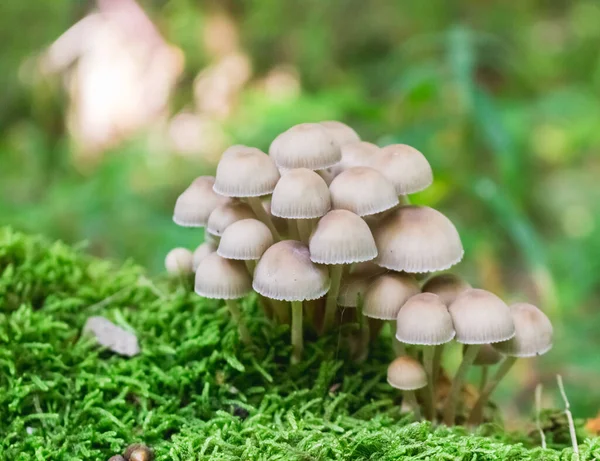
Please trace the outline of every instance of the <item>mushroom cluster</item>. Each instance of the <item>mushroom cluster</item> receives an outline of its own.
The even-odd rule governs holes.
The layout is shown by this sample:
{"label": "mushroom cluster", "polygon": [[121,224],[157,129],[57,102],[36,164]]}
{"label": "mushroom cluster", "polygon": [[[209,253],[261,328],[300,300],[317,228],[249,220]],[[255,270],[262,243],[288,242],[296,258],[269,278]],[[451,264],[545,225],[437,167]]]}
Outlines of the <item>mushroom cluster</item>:
{"label": "mushroom cluster", "polygon": [[[493,293],[473,287],[455,275],[445,273],[421,282],[428,275],[451,268],[463,258],[463,249],[458,232],[450,220],[440,212],[429,207],[411,205],[407,196],[427,188],[433,181],[432,169],[424,155],[409,145],[394,144],[382,148],[360,139],[356,132],[343,123],[332,121],[295,125],[275,138],[267,154],[253,147],[235,145],[224,151],[214,176],[199,176],[177,199],[173,219],[180,226],[205,228],[205,241],[193,252],[178,247],[166,257],[167,270],[177,273],[195,272],[195,292],[203,297],[224,300],[245,344],[253,343],[238,301],[255,291],[264,314],[274,321],[291,324],[292,363],[302,360],[305,324],[324,335],[346,321],[345,311],[350,311],[358,327],[348,342],[357,361],[367,358],[369,344],[387,324],[392,328],[396,356],[388,369],[388,384],[403,391],[405,399],[417,415],[424,414],[430,421],[441,417],[447,425],[455,424],[457,411],[469,368],[474,365],[482,368],[480,395],[468,418],[471,423],[480,422],[487,399],[518,357],[528,357],[545,353],[551,348],[552,328],[545,314],[530,304],[507,305]],[[444,346],[453,341],[463,345],[463,359],[442,402],[436,385],[441,375]],[[494,376],[488,380],[488,367],[500,363]]]}

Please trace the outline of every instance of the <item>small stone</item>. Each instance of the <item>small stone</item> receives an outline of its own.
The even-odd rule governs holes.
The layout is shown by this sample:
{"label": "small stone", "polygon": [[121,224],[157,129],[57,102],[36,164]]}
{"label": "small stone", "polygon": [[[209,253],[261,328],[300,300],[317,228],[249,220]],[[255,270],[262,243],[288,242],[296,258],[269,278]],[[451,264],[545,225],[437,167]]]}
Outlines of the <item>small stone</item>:
{"label": "small stone", "polygon": [[83,329],[84,334],[89,333],[93,334],[97,341],[101,346],[105,347],[118,354],[130,357],[140,354],[140,350],[137,337],[133,334],[114,324],[106,318],[99,316],[88,317],[88,319]]}
{"label": "small stone", "polygon": [[119,455],[115,455],[108,459],[110,460],[107,461],[125,461],[125,458],[123,456]]}
{"label": "small stone", "polygon": [[129,446],[125,451],[124,456],[127,461],[154,461],[154,455],[151,449],[145,445],[137,443]]}

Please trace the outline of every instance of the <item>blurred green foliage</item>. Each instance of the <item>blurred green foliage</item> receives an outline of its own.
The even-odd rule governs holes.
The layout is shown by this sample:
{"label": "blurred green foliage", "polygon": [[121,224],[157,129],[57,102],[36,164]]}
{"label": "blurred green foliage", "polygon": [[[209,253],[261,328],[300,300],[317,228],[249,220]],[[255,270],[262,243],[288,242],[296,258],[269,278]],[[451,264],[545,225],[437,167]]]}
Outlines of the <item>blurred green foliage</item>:
{"label": "blurred green foliage", "polygon": [[[534,369],[527,367],[518,378],[524,392],[517,396],[507,384],[503,390],[518,407],[529,406],[537,380],[553,383],[556,371],[563,373],[577,415],[593,415],[600,406],[600,370],[597,301],[600,290],[600,154],[600,4],[595,1],[518,2],[442,1],[412,2],[341,0],[277,0],[233,1],[148,0],[141,3],[166,39],[183,50],[186,66],[172,100],[172,113],[191,104],[193,78],[212,61],[201,40],[207,18],[217,10],[225,10],[239,32],[241,48],[252,59],[253,79],[242,90],[233,111],[220,123],[232,142],[252,144],[264,149],[279,132],[295,123],[339,118],[354,127],[364,139],[384,143],[403,142],[419,148],[432,163],[436,179],[434,186],[413,198],[445,211],[457,225],[465,243],[466,259],[457,269],[473,283],[496,291],[508,300],[531,299],[551,314],[557,329],[555,349]],[[175,198],[194,177],[214,169],[203,156],[149,155],[148,138],[143,132],[107,153],[91,171],[75,167],[72,161],[73,149],[64,123],[67,100],[58,80],[35,78],[34,57],[94,6],[91,2],[68,0],[37,2],[5,0],[0,7],[0,98],[0,221],[71,242],[87,240],[94,254],[119,259],[131,257],[159,272],[166,252],[174,246],[195,247],[202,239],[201,232],[177,228],[170,219]],[[298,95],[286,98],[267,97],[254,82],[282,64],[297,72],[302,87]]]}

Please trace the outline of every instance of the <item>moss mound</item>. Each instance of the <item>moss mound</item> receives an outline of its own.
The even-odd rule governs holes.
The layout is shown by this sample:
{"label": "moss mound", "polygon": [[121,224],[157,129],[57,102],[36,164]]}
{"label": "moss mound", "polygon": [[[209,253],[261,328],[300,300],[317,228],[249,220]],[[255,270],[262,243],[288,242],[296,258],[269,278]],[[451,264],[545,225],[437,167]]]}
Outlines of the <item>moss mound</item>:
{"label": "moss mound", "polygon": [[[410,460],[414,459],[543,460],[571,459],[572,449],[537,449],[532,442],[487,426],[490,436],[469,435],[462,429],[433,428],[427,423],[413,423],[410,415],[400,414],[397,395],[385,382],[385,366],[389,359],[389,351],[382,342],[368,363],[358,368],[345,361],[335,336],[307,344],[306,360],[298,366],[289,367],[288,328],[268,325],[250,301],[244,308],[258,347],[255,351],[244,349],[222,303],[197,298],[183,282],[147,280],[142,269],[129,263],[120,268],[84,255],[78,249],[1,228],[0,235],[0,460],[105,460],[134,442],[143,442],[153,447],[158,460],[300,460],[345,459]],[[79,332],[90,315],[102,315],[138,335],[143,353],[133,358],[123,358],[99,349]],[[588,440],[582,446],[583,460],[600,456],[600,442]]]}

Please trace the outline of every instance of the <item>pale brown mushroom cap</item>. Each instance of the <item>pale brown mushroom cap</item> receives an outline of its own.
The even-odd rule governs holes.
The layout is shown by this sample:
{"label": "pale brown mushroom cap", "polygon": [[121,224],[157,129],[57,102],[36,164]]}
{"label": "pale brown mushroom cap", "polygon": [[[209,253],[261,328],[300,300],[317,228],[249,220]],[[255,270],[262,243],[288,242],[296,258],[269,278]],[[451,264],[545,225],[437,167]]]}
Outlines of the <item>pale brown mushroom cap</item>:
{"label": "pale brown mushroom cap", "polygon": [[268,298],[286,301],[300,301],[318,299],[328,292],[330,283],[327,267],[313,263],[310,259],[308,247],[300,241],[286,240],[277,243],[267,249],[257,264],[254,274],[253,288],[258,293]]}
{"label": "pale brown mushroom cap", "polygon": [[193,267],[194,273],[197,268],[200,262],[203,258],[216,251],[218,247],[214,243],[205,241],[205,242],[199,245],[193,253]]}
{"label": "pale brown mushroom cap", "polygon": [[457,298],[449,307],[456,333],[456,341],[465,344],[484,344],[497,343],[515,337],[515,327],[511,316],[511,312],[507,305],[497,296],[490,292],[480,289],[469,289],[460,294]]}
{"label": "pale brown mushroom cap", "polygon": [[384,320],[396,320],[398,313],[407,300],[419,293],[419,286],[416,280],[411,276],[407,274],[393,272],[390,272],[377,276],[369,286],[365,294],[364,308],[363,312],[365,316],[372,318]]}
{"label": "pale brown mushroom cap", "polygon": [[365,293],[369,286],[375,281],[375,276],[363,273],[356,274],[354,273],[346,276],[342,279],[337,299],[337,305],[344,307],[349,307],[354,308],[358,307],[359,298],[364,301]]}
{"label": "pale brown mushroom cap", "polygon": [[399,201],[393,185],[378,171],[368,167],[352,167],[342,172],[334,179],[330,185],[330,189],[332,205],[333,209],[344,209],[352,212],[360,216],[372,215],[392,208],[398,205]]}
{"label": "pale brown mushroom cap", "polygon": [[309,240],[310,256],[312,261],[321,264],[348,264],[371,260],[377,256],[377,249],[369,227],[361,217],[347,210],[332,210],[320,219]]}
{"label": "pale brown mushroom cap", "polygon": [[394,144],[382,148],[373,161],[372,166],[386,176],[394,185],[398,195],[406,195],[418,192],[430,186],[433,181],[433,175],[431,167],[426,159],[421,152],[410,146],[402,144]]}
{"label": "pale brown mushroom cap", "polygon": [[256,218],[256,217],[250,206],[240,201],[231,201],[218,207],[210,214],[206,228],[206,231],[210,234],[221,237],[226,228],[234,222],[244,219]]}
{"label": "pale brown mushroom cap", "polygon": [[224,153],[217,167],[215,182],[213,188],[216,193],[229,197],[255,197],[270,194],[279,180],[280,174],[272,158],[258,149],[244,146],[235,146]]}
{"label": "pale brown mushroom cap", "polygon": [[330,194],[327,185],[320,175],[310,169],[304,168],[290,170],[283,174],[275,187],[271,200],[271,211],[273,215],[283,218],[290,219],[305,219],[321,217],[327,213],[331,207]]}
{"label": "pale brown mushroom cap", "polygon": [[425,345],[430,346],[444,344],[452,340],[455,335],[452,319],[445,304],[440,299],[438,296],[431,293],[421,293],[412,297],[406,301],[399,311],[396,319],[397,323],[396,338],[400,341],[408,344]]}
{"label": "pale brown mushroom cap", "polygon": [[202,176],[195,179],[191,184],[177,199],[174,210],[173,220],[177,225],[185,227],[202,227],[206,226],[210,213],[219,206],[227,203],[229,199],[218,194],[213,191],[213,187],[215,178],[210,176]]}
{"label": "pale brown mushroom cap", "polygon": [[542,355],[549,351],[552,347],[553,328],[551,323],[547,316],[537,307],[528,303],[519,303],[511,305],[510,309],[516,332],[514,338],[494,345],[499,351],[509,356],[518,357],[532,357],[538,355]]}
{"label": "pale brown mushroom cap", "polygon": [[360,141],[359,135],[349,126],[341,122],[337,121],[323,121],[318,124],[323,126],[329,133],[335,141],[339,146],[343,146],[347,144]]}
{"label": "pale brown mushroom cap", "polygon": [[464,252],[458,231],[449,219],[441,213],[429,207],[413,206],[405,206],[394,210],[379,223],[375,225],[374,234],[379,254],[376,263],[388,269],[413,273],[433,272],[447,269],[456,264],[462,259]]}
{"label": "pale brown mushroom cap", "polygon": [[193,256],[191,251],[185,248],[178,247],[171,250],[165,257],[165,268],[169,274],[187,274],[193,272]]}
{"label": "pale brown mushroom cap", "polygon": [[345,144],[341,147],[341,158],[340,162],[332,167],[334,174],[337,175],[346,170],[353,167],[361,167],[359,166],[371,167],[376,155],[379,153],[380,149],[378,146],[372,143],[363,141],[358,141]]}
{"label": "pale brown mushroom cap", "polygon": [[[495,347],[490,344],[485,344],[481,346],[473,363],[474,366],[489,366],[494,365],[498,363],[502,360],[503,356],[500,352],[495,349]],[[463,348],[463,354],[468,346],[468,345],[464,345]]]}
{"label": "pale brown mushroom cap", "polygon": [[427,376],[424,368],[418,361],[411,357],[407,356],[401,356],[393,360],[388,367],[387,374],[387,382],[394,388],[406,391],[416,390],[425,387],[427,384]]}
{"label": "pale brown mushroom cap", "polygon": [[236,299],[244,297],[252,291],[251,280],[244,262],[233,260],[223,258],[216,253],[211,253],[201,260],[196,270],[195,283],[195,292],[199,295],[207,298],[218,299]]}
{"label": "pale brown mushroom cap", "polygon": [[454,274],[446,273],[429,278],[422,288],[422,292],[429,292],[438,295],[444,304],[448,306],[465,290],[472,288],[470,284]]}
{"label": "pale brown mushroom cap", "polygon": [[312,123],[305,123],[294,126],[278,136],[271,145],[270,150],[278,167],[289,168],[306,168],[314,170],[327,168],[338,162],[341,158],[340,148],[334,139],[324,127],[318,124]]}
{"label": "pale brown mushroom cap", "polygon": [[235,222],[228,226],[223,233],[217,251],[220,256],[228,259],[245,260],[258,260],[266,250],[275,242],[272,234],[268,227],[262,222],[256,219],[244,219]]}

